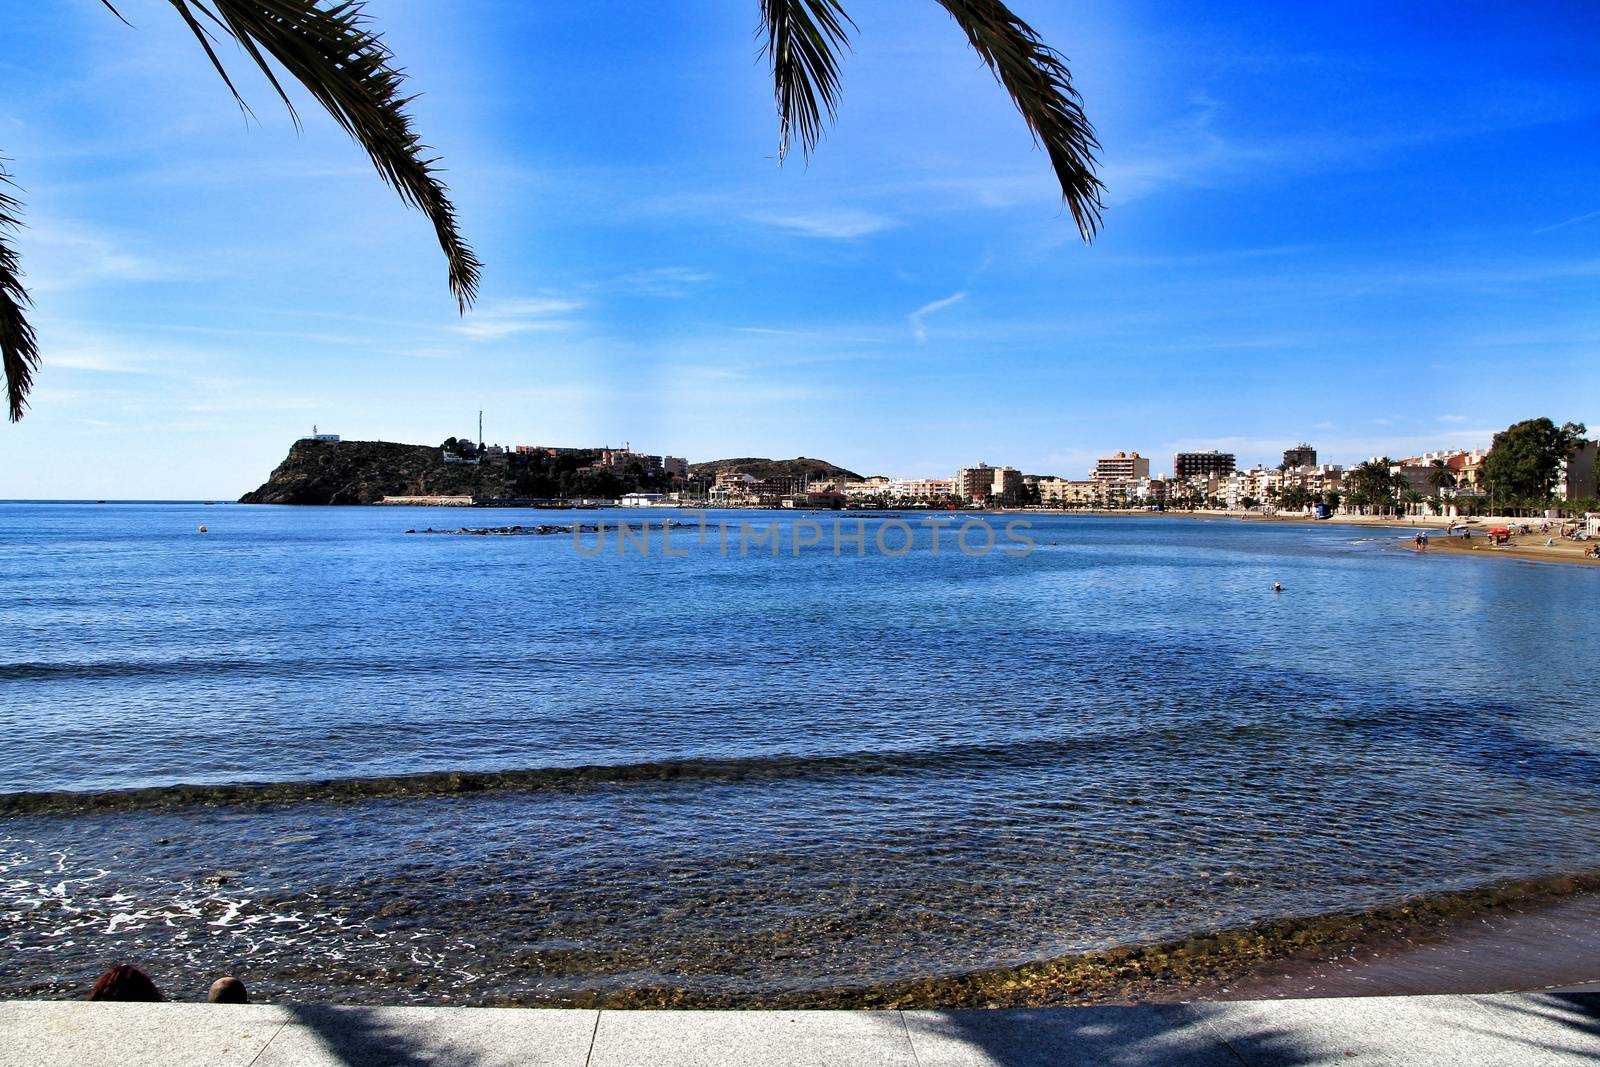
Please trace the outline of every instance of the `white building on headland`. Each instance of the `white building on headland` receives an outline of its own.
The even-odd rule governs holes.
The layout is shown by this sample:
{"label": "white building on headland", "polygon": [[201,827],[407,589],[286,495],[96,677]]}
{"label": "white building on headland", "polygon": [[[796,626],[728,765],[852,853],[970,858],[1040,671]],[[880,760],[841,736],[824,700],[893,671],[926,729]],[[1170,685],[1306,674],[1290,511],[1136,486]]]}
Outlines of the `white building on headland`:
{"label": "white building on headland", "polygon": [[336,443],[340,441],[340,436],[336,434],[327,434],[319,432],[318,427],[314,425],[312,433],[301,438],[302,441],[306,440]]}

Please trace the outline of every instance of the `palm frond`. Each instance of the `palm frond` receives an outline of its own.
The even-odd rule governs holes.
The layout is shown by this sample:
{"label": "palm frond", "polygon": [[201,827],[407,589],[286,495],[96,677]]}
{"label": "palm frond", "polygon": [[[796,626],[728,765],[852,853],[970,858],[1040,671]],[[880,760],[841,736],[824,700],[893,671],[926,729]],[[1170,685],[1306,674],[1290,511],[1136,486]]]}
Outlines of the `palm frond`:
{"label": "palm frond", "polygon": [[114,16],[125,25],[132,26],[111,1],[112,0],[102,0],[103,5],[107,7]]}
{"label": "palm frond", "polygon": [[779,162],[783,161],[793,140],[799,141],[803,154],[808,155],[820,139],[825,115],[830,122],[836,115],[839,92],[837,49],[848,44],[846,25],[855,26],[835,0],[762,0],[761,13],[768,40],[762,52],[768,57],[774,76],[776,105],[780,119]]}
{"label": "palm frond", "polygon": [[294,106],[269,61],[268,56],[299,82],[366,151],[382,178],[409,204],[421,210],[432,223],[447,260],[450,287],[463,311],[475,299],[481,264],[459,232],[454,207],[439,176],[438,163],[414,131],[406,107],[413,98],[402,96],[403,74],[391,64],[392,56],[378,35],[369,29],[363,0],[170,0],[235,98],[244,103],[215,50],[210,25],[234,40],[261,70],[298,122]]}
{"label": "palm frond", "polygon": [[34,331],[25,316],[31,300],[22,284],[19,257],[7,238],[20,227],[19,202],[7,191],[13,187],[9,174],[0,166],[0,365],[3,365],[10,422],[16,422],[22,418],[33,376],[39,360]]}
{"label": "palm frond", "polygon": [[1092,240],[1099,228],[1103,208],[1102,185],[1095,173],[1098,142],[1063,58],[1040,40],[1035,31],[998,0],[937,0],[963,29],[973,47],[1011,97],[1035,138],[1047,151],[1067,205],[1084,240]]}

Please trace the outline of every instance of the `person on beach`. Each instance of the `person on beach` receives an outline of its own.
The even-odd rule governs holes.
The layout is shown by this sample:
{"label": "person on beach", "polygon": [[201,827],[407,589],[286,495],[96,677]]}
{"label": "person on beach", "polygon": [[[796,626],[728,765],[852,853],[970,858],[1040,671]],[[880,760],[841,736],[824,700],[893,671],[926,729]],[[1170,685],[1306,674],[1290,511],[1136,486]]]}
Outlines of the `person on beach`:
{"label": "person on beach", "polygon": [[117,964],[99,977],[86,998],[90,1001],[148,1002],[160,1002],[164,999],[152,980],[142,970],[129,964]]}
{"label": "person on beach", "polygon": [[245,1004],[249,1003],[247,990],[243,982],[233,976],[226,976],[216,980],[210,987],[207,1000],[213,1004]]}

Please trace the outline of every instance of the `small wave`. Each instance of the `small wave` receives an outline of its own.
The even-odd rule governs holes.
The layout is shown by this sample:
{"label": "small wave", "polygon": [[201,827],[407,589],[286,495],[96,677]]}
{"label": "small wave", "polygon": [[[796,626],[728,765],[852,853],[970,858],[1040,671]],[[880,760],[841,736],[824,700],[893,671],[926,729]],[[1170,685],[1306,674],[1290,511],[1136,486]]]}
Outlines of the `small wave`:
{"label": "small wave", "polygon": [[234,658],[88,661],[84,662],[30,662],[0,663],[0,681],[79,681],[130,680],[167,677],[185,679],[211,675],[272,678],[304,676],[308,671],[323,674],[379,674],[395,672],[458,671],[469,664],[462,656],[409,658],[402,662],[351,658],[291,658],[248,660]]}
{"label": "small wave", "polygon": [[487,792],[517,792],[679,780],[728,781],[870,775],[909,775],[948,770],[976,771],[1035,766],[1098,751],[1116,751],[1126,756],[1129,743],[1160,746],[1194,728],[1116,731],[1069,738],[1029,738],[1006,742],[893,751],[867,751],[821,755],[780,754],[719,759],[707,758],[497,770],[442,770],[399,775],[271,782],[178,784],[98,791],[35,791],[0,793],[0,817],[39,814],[77,814],[200,806],[209,807],[367,800]]}
{"label": "small wave", "polygon": [[[1348,731],[1402,732],[1500,770],[1586,784],[1600,781],[1600,755],[1543,744],[1474,714],[1471,708],[1453,708],[1449,723],[1393,702],[1379,701],[1370,705],[1321,710],[1311,707],[1273,722],[1233,722],[1225,714],[1188,716],[1158,725],[1140,723],[1064,736],[1025,736],[1002,741],[912,748],[718,757],[686,757],[632,762],[494,769],[442,768],[402,774],[258,781],[176,783],[104,790],[51,790],[0,792],[0,816],[67,815],[125,811],[400,799],[473,793],[506,793],[583,789],[651,782],[725,782],[853,777],[914,776],[947,772],[1027,771],[1059,764],[1163,757],[1181,751],[1198,756],[1197,747],[1269,743],[1320,723]],[[1457,726],[1472,721],[1470,744],[1455,736]]]}

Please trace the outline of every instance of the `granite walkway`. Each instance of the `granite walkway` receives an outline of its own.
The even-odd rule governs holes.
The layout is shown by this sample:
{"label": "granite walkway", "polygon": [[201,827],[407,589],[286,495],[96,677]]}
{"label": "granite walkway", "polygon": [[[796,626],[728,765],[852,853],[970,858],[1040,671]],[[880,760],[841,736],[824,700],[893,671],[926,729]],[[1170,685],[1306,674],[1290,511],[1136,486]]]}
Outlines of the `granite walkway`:
{"label": "granite walkway", "polygon": [[822,1012],[644,1011],[97,1004],[70,1002],[0,1002],[0,1065],[7,1067],[125,1067],[129,1065],[261,1067],[355,1067],[446,1065],[469,1067],[667,1067],[800,1067],[863,1065],[899,1067],[1052,1067],[1145,1064],[1232,1067],[1278,1065],[1491,1065],[1600,1064],[1600,992],[1233,1002],[1183,1005],[987,1011]]}

